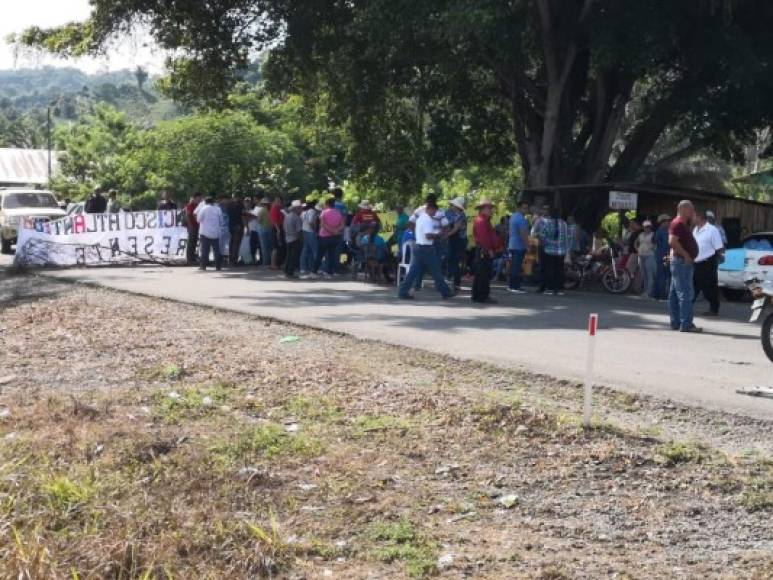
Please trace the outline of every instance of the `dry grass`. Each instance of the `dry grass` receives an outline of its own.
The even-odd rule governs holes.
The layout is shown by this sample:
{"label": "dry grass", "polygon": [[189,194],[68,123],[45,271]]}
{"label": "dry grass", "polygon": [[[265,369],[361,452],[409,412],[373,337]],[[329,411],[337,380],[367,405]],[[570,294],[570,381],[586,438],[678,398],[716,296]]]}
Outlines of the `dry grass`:
{"label": "dry grass", "polygon": [[[338,577],[422,577],[444,572],[487,578],[521,577],[566,578],[577,576],[672,577],[675,567],[690,577],[725,570],[735,575],[761,578],[773,571],[770,488],[773,470],[762,458],[731,459],[689,444],[657,442],[612,429],[583,432],[574,416],[550,413],[523,402],[525,392],[497,369],[475,365],[189,307],[89,290],[11,307],[3,314],[8,372],[23,377],[0,392],[0,408],[11,412],[0,424],[0,578],[198,578],[317,577],[330,570]],[[300,333],[299,344],[279,344],[281,336]],[[518,498],[505,506],[499,499],[509,494]],[[88,316],[88,327],[74,324]]]}

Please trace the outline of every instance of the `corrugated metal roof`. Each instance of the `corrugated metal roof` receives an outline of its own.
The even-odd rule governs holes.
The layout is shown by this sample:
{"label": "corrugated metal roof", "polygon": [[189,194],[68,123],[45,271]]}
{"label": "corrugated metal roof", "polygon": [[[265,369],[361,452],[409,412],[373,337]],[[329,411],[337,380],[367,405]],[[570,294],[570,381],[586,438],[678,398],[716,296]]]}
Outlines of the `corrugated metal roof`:
{"label": "corrugated metal roof", "polygon": [[[48,150],[0,148],[0,185],[46,185],[48,181]],[[55,151],[52,155],[52,172],[56,173],[57,163],[57,156]]]}

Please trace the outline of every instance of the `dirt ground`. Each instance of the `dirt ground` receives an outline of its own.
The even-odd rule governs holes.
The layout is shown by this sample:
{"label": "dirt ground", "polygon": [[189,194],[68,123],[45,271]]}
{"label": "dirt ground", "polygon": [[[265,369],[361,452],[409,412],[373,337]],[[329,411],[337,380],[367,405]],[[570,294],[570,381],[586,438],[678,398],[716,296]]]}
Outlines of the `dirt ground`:
{"label": "dirt ground", "polygon": [[433,576],[489,578],[645,578],[712,577],[767,578],[773,577],[773,464],[769,459],[770,424],[602,390],[596,398],[604,418],[588,433],[579,426],[580,386],[241,315],[26,277],[0,279],[0,578],[392,578]]}

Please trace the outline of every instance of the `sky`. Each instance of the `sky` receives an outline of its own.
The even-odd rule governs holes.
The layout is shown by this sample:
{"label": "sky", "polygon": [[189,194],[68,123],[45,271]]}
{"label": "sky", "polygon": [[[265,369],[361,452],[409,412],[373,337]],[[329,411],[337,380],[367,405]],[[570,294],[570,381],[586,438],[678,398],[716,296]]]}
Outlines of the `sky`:
{"label": "sky", "polygon": [[146,35],[139,33],[130,38],[123,39],[106,57],[71,59],[63,59],[52,56],[32,53],[29,50],[15,56],[13,47],[5,43],[6,36],[12,33],[19,32],[30,26],[52,27],[73,21],[79,21],[88,17],[90,9],[88,0],[0,0],[3,11],[0,20],[0,69],[38,68],[44,66],[67,66],[79,68],[90,73],[118,70],[126,68],[134,69],[138,64],[156,74],[162,71],[164,58],[164,54],[150,43]]}

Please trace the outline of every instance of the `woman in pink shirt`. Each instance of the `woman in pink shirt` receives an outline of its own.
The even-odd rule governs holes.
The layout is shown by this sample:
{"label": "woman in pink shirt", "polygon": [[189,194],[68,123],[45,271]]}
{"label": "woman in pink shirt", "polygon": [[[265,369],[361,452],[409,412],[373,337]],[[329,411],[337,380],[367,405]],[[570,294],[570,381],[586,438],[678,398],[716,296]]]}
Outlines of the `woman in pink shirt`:
{"label": "woman in pink shirt", "polygon": [[329,198],[326,203],[326,209],[322,211],[320,217],[319,246],[319,251],[315,270],[319,271],[324,256],[325,262],[325,270],[321,273],[325,277],[331,277],[335,271],[335,262],[338,248],[342,242],[342,236],[345,226],[345,221],[343,216],[335,207],[335,198]]}

